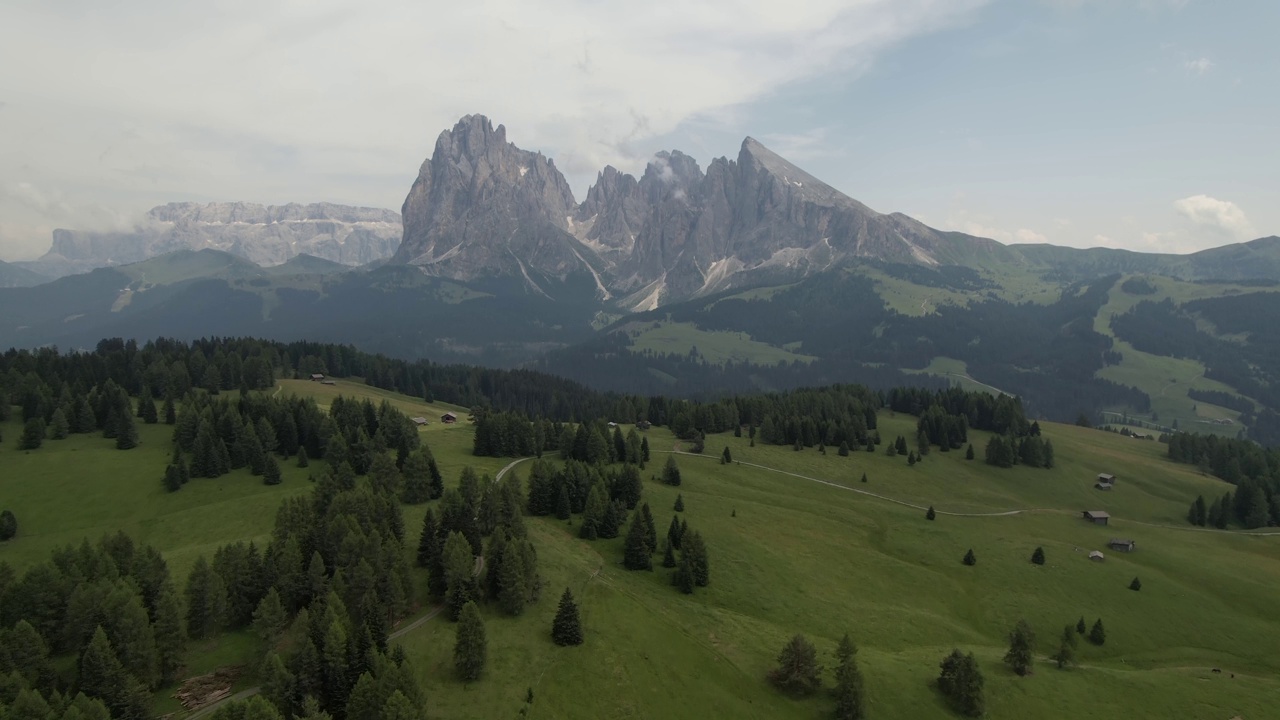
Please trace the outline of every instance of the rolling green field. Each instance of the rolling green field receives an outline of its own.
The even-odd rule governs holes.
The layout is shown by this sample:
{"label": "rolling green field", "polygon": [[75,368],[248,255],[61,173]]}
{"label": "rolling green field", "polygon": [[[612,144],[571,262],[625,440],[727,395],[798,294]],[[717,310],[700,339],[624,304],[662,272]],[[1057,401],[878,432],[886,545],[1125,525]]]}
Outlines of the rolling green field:
{"label": "rolling green field", "polygon": [[[989,718],[1267,718],[1280,692],[1279,620],[1274,611],[1274,590],[1280,586],[1280,536],[1198,530],[1184,523],[1187,505],[1199,492],[1214,498],[1230,486],[1164,459],[1164,445],[1071,426],[1045,424],[1056,451],[1056,468],[1000,470],[935,449],[914,467],[878,452],[835,453],[749,445],[747,437],[710,436],[705,457],[677,456],[685,483],[677,489],[647,479],[643,493],[663,534],[677,493],[683,494],[688,525],[704,534],[710,551],[711,586],[685,597],[669,585],[669,571],[629,572],[621,567],[622,539],[587,542],[576,537],[578,519],[527,518],[545,582],[541,601],[516,619],[486,608],[490,661],[484,678],[467,686],[452,676],[453,626],[438,617],[401,638],[424,683],[430,718],[516,717],[530,687],[535,699],[526,714],[538,718],[825,718],[833,705],[825,694],[794,701],[775,692],[764,679],[785,639],[800,631],[814,641],[829,668],[836,641],[847,630],[858,644],[871,718],[954,718],[931,686],[940,659],[955,646],[976,653],[985,676]],[[20,567],[45,557],[49,548],[119,528],[163,550],[180,581],[194,557],[230,539],[265,539],[280,499],[309,489],[305,471],[286,464],[285,483],[271,488],[245,473],[194,481],[177,494],[164,493],[159,478],[168,457],[168,427],[143,425],[143,446],[123,453],[98,436],[74,436],[26,454],[15,451],[18,426],[10,421],[0,456],[0,504],[16,511],[20,537],[0,546],[0,559]],[[388,394],[356,383],[284,382],[284,393],[387,397],[411,414],[433,418],[422,432],[451,484],[465,464],[492,475],[510,460],[470,456],[471,425],[434,422],[446,406]],[[1108,642],[1100,648],[1081,640],[1078,667],[1059,672],[1048,659],[1063,625],[1081,618],[1105,622]],[[581,602],[587,643],[560,649],[548,637],[557,598],[569,586]],[[1036,674],[1019,679],[1000,662],[1016,620],[1028,620],[1038,635]],[[192,671],[252,657],[257,648],[247,636],[235,633],[193,651]],[[678,442],[664,429],[647,432],[654,456],[644,475],[656,474]],[[915,418],[885,412],[879,421],[882,437],[914,436]],[[1113,515],[1111,527],[1095,527],[1079,517],[1084,509],[1105,509]],[[1118,475],[1116,490],[1102,494],[1091,486],[1099,471]],[[405,524],[414,537],[427,505],[405,508]],[[1111,536],[1136,540],[1132,555],[1107,550]],[[1044,567],[1028,562],[1037,545],[1048,554]],[[970,438],[980,456],[987,435],[973,431]],[[970,547],[979,559],[975,568],[959,563]],[[716,462],[727,445],[738,465]],[[1105,563],[1085,559],[1094,548],[1107,552]],[[1143,580],[1140,593],[1126,589],[1134,575]],[[940,512],[931,523],[920,508],[930,505]]]}
{"label": "rolling green field", "polygon": [[684,354],[696,347],[700,355],[709,363],[722,364],[729,362],[768,365],[794,361],[813,361],[814,357],[754,340],[745,332],[713,331],[702,330],[689,323],[653,322],[629,331],[632,337],[632,347],[638,351]]}

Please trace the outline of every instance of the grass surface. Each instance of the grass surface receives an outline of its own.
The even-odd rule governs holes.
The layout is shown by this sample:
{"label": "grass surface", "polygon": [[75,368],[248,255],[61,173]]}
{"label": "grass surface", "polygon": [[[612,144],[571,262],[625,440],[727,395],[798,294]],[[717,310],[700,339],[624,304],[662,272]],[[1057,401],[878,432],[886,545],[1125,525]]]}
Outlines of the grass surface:
{"label": "grass surface", "polygon": [[[780,646],[799,631],[815,641],[827,667],[838,637],[848,630],[859,645],[871,718],[952,718],[931,687],[939,661],[953,646],[974,651],[986,677],[988,718],[1268,717],[1280,692],[1274,591],[1280,584],[1280,537],[1196,530],[1185,524],[1186,507],[1196,494],[1219,495],[1229,486],[1164,459],[1164,445],[1071,426],[1044,424],[1058,459],[1054,470],[998,469],[935,449],[915,467],[879,452],[839,455],[761,446],[725,434],[707,438],[707,457],[678,457],[685,483],[674,489],[647,479],[644,494],[663,535],[677,491],[683,494],[689,526],[702,532],[710,549],[712,586],[685,597],[669,585],[669,571],[629,572],[621,568],[622,540],[577,540],[577,523],[527,517],[545,581],[542,600],[514,619],[486,607],[490,662],[484,678],[467,686],[452,675],[453,625],[436,619],[400,639],[427,689],[430,718],[515,717],[532,687],[535,700],[526,713],[534,718],[818,718],[832,710],[826,694],[796,701],[775,693],[764,679]],[[270,489],[246,474],[193,482],[176,494],[164,493],[158,480],[168,457],[168,427],[143,426],[143,446],[124,453],[99,436],[77,436],[25,454],[13,450],[20,431],[11,420],[0,455],[0,495],[19,518],[19,539],[0,546],[0,559],[20,567],[46,557],[49,548],[120,528],[164,551],[180,581],[194,557],[232,539],[266,539],[281,498],[310,489],[303,473],[287,463],[285,483]],[[509,460],[470,456],[471,425],[464,423],[421,430],[451,485],[466,464],[492,475]],[[1109,641],[1100,648],[1081,642],[1079,668],[1058,672],[1046,658],[1062,626],[1081,617],[1105,622]],[[329,400],[336,395],[386,397],[411,414],[442,413],[444,408],[346,381],[332,387],[303,381],[282,383],[282,390]],[[230,634],[192,649],[191,672],[254,659],[258,650],[248,634]],[[1027,619],[1040,637],[1036,674],[1018,679],[999,662],[1016,620]],[[587,641],[581,648],[556,648],[548,633],[563,588],[570,587],[581,602]],[[914,435],[915,418],[884,413],[879,428],[885,438]],[[676,441],[656,428],[647,434],[655,455],[644,476],[655,474]],[[1113,515],[1111,527],[1097,527],[1079,518],[1083,509],[1105,509]],[[1133,554],[1110,553],[1105,542],[1116,535],[1137,540]],[[427,505],[404,508],[406,528],[414,538]],[[1116,490],[1104,494],[1091,488],[1099,471],[1118,475]],[[787,472],[716,462],[725,445],[737,460]],[[1043,546],[1049,560],[1042,568],[1027,561],[1034,547]],[[938,508],[937,521],[904,503]],[[959,561],[970,547],[979,560],[971,569]],[[1108,553],[1103,564],[1085,559],[1092,548]],[[970,438],[980,454],[988,436],[975,431]],[[1013,512],[1021,514],[972,517],[945,514]],[[1143,580],[1141,593],[1126,589],[1134,575]],[[158,692],[156,711],[174,709]]]}
{"label": "grass surface", "polygon": [[754,340],[745,332],[715,331],[701,330],[689,323],[654,322],[647,323],[642,327],[629,330],[634,350],[661,353],[687,354],[694,347],[708,363],[721,364],[731,361],[737,363],[748,362],[761,365],[773,365],[784,362],[800,361],[808,362],[817,358]]}

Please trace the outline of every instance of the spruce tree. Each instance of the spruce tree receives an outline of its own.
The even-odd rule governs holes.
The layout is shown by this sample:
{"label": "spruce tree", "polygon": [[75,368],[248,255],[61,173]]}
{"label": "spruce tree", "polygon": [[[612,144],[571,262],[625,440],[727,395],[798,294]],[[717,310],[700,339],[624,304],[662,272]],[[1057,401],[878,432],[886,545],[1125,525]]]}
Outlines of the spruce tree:
{"label": "spruce tree", "polygon": [[9,540],[16,536],[18,528],[16,517],[12,511],[6,509],[0,512],[0,542]]}
{"label": "spruce tree", "polygon": [[568,491],[565,485],[561,483],[555,504],[554,515],[557,519],[564,520],[569,520],[571,516],[571,506]]}
{"label": "spruce tree", "polygon": [[1034,635],[1029,625],[1023,620],[1019,620],[1010,636],[1010,647],[1003,659],[1019,677],[1031,674],[1034,660]]}
{"label": "spruce tree", "polygon": [[529,596],[529,591],[525,580],[527,573],[524,564],[524,558],[519,547],[512,545],[504,552],[499,570],[500,585],[498,600],[505,613],[514,616],[522,614]]}
{"label": "spruce tree", "polygon": [[116,441],[116,448],[120,450],[127,450],[135,448],[140,443],[139,434],[133,416],[129,413],[123,412],[118,414],[118,419]]}
{"label": "spruce tree", "polygon": [[1076,632],[1080,635],[1084,635],[1087,630],[1087,626],[1085,620],[1083,616],[1081,616],[1076,625]]}
{"label": "spruce tree", "polygon": [[672,578],[672,582],[683,594],[693,594],[695,587],[694,574],[692,560],[688,554],[682,553]]}
{"label": "spruce tree", "polygon": [[65,414],[61,408],[55,410],[51,418],[48,430],[48,434],[51,439],[58,440],[66,439],[70,432],[70,425]]}
{"label": "spruce tree", "polygon": [[1139,578],[1135,576],[1129,585],[1128,584],[1128,589],[1135,591],[1140,591],[1142,586],[1141,582]]}
{"label": "spruce tree", "polygon": [[675,455],[669,455],[663,470],[662,481],[669,486],[677,486],[681,485],[681,472],[676,462]]}
{"label": "spruce tree", "polygon": [[643,518],[645,533],[645,542],[649,549],[650,554],[655,553],[658,546],[658,539],[654,519],[648,503],[644,503],[641,508],[640,514]]}
{"label": "spruce tree", "polygon": [[667,535],[668,545],[673,547],[674,549],[679,550],[681,546],[681,526],[678,517],[674,516],[668,530]]}
{"label": "spruce tree", "polygon": [[264,646],[270,648],[287,628],[289,620],[288,614],[281,600],[280,595],[276,587],[272,586],[256,607],[253,613],[253,620],[252,625],[255,632],[263,642]]}
{"label": "spruce tree", "polygon": [[633,518],[625,540],[624,549],[624,566],[629,570],[652,570],[651,553],[646,541],[646,532],[643,520],[640,514],[636,513]]}
{"label": "spruce tree", "polygon": [[1092,644],[1100,646],[1104,644],[1106,639],[1105,631],[1102,620],[1098,618],[1090,630],[1088,638]]}
{"label": "spruce tree", "polygon": [[932,521],[936,519],[936,513],[934,508],[931,504],[928,508],[926,515],[926,519]]}
{"label": "spruce tree", "polygon": [[1038,565],[1045,565],[1045,554],[1042,547],[1037,547],[1031,557],[1031,563]]}
{"label": "spruce tree", "polygon": [[721,458],[721,464],[730,464],[733,462],[731,452],[729,447],[725,445]]}
{"label": "spruce tree", "polygon": [[706,587],[709,583],[709,562],[707,550],[705,543],[699,532],[694,531],[687,537],[682,537],[682,556],[689,557],[694,584],[700,587]]}
{"label": "spruce tree", "polygon": [[1060,639],[1060,644],[1058,649],[1051,659],[1055,660],[1056,664],[1059,669],[1064,669],[1069,665],[1074,663],[1077,640],[1077,635],[1072,625],[1068,624],[1064,628],[1063,632]]}
{"label": "spruce tree", "polygon": [[456,629],[454,653],[454,665],[458,675],[464,682],[471,682],[479,679],[483,673],[487,660],[487,639],[484,621],[477,606],[474,601],[468,601],[460,612]]}
{"label": "spruce tree", "polygon": [[842,441],[839,446],[838,451],[838,455],[841,457],[847,457],[850,452],[850,447],[848,441]]}
{"label": "spruce tree", "polygon": [[662,562],[662,566],[665,568],[674,568],[677,564],[671,541],[670,543],[669,539],[665,546],[664,556]]}
{"label": "spruce tree", "polygon": [[474,576],[474,556],[470,544],[462,534],[456,531],[449,534],[443,548],[443,567],[446,586],[445,599],[450,619],[455,621],[459,618],[465,604],[475,599],[477,595],[476,582]]}
{"label": "spruce tree", "polygon": [[163,484],[166,490],[170,492],[174,492],[178,490],[182,487],[181,477],[177,466],[172,464],[167,466],[163,480]]}
{"label": "spruce tree", "polygon": [[31,450],[40,448],[44,440],[45,434],[45,426],[43,420],[38,417],[33,417],[25,422],[23,433],[19,440],[18,450]]}
{"label": "spruce tree", "polygon": [[267,454],[264,458],[263,481],[265,485],[279,485],[282,481],[281,469],[278,462],[273,454]]}
{"label": "spruce tree", "polygon": [[941,673],[937,681],[938,688],[956,710],[966,716],[979,717],[985,713],[984,681],[976,660],[972,653],[965,655],[956,649],[940,663]]}
{"label": "spruce tree", "polygon": [[975,456],[973,445],[969,443],[965,455],[965,460],[973,460]]}
{"label": "spruce tree", "polygon": [[309,457],[305,446],[300,446],[297,455],[296,466],[299,468],[307,468],[309,465]]}
{"label": "spruce tree", "polygon": [[835,716],[836,720],[861,720],[865,715],[863,695],[863,680],[856,661],[857,649],[846,632],[836,649],[837,667],[835,673],[835,690],[836,705]]}
{"label": "spruce tree", "polygon": [[778,666],[769,672],[768,678],[773,685],[783,692],[795,696],[803,696],[811,694],[821,687],[822,666],[818,664],[816,647],[801,634],[797,634],[784,645],[778,656]]}
{"label": "spruce tree", "polygon": [[678,494],[673,508],[675,512],[683,512],[685,508],[683,503],[682,494]]}
{"label": "spruce tree", "polygon": [[34,687],[52,687],[58,680],[57,674],[50,660],[50,650],[44,639],[32,625],[25,620],[18,620],[11,631],[0,631],[0,640],[5,651],[0,657],[10,669],[17,672],[26,683]]}
{"label": "spruce tree", "polygon": [[860,482],[862,483],[866,483],[868,482],[868,478],[865,472],[863,472],[861,476],[861,478]]}
{"label": "spruce tree", "polygon": [[186,587],[187,609],[187,632],[192,639],[203,639],[219,629],[224,621],[227,602],[227,593],[223,580],[210,566],[202,554],[197,559],[190,573]]}
{"label": "spruce tree", "polygon": [[597,529],[599,538],[609,539],[616,538],[619,533],[619,528],[621,521],[617,507],[617,504],[611,501],[605,501],[605,510]]}
{"label": "spruce tree", "polygon": [[976,565],[976,557],[971,547],[965,555],[962,560],[963,564],[968,566],[972,566]]}
{"label": "spruce tree", "polygon": [[261,692],[262,696],[278,710],[283,713],[292,713],[295,707],[296,678],[287,668],[279,655],[273,651],[269,651],[261,666],[260,675],[262,679]]}
{"label": "spruce tree", "polygon": [[560,600],[557,612],[552,625],[552,638],[556,645],[563,646],[574,646],[583,644],[584,638],[578,607],[569,589],[566,588]]}
{"label": "spruce tree", "polygon": [[123,667],[118,659],[104,630],[100,625],[95,631],[91,640],[80,656],[78,664],[78,689],[89,697],[101,699],[111,711],[113,717],[129,717],[130,705],[129,691],[131,684]]}

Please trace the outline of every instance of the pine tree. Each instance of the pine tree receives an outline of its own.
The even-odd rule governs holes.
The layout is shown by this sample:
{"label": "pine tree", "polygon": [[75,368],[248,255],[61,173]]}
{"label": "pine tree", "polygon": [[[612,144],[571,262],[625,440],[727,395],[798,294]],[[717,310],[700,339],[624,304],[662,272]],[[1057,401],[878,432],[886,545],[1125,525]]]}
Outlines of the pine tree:
{"label": "pine tree", "polygon": [[700,587],[706,587],[709,583],[709,562],[706,545],[699,532],[695,531],[686,536],[682,536],[682,556],[689,557],[694,584]]}
{"label": "pine tree", "polygon": [[101,699],[111,711],[113,717],[129,717],[130,701],[128,694],[131,684],[123,667],[118,659],[105,631],[99,626],[81,655],[78,664],[78,684],[80,691],[89,697]]}
{"label": "pine tree", "polygon": [[456,531],[449,534],[443,548],[443,567],[446,586],[445,599],[451,620],[457,620],[465,604],[475,599],[478,596],[474,574],[474,556],[470,544],[462,534]]}
{"label": "pine tree", "polygon": [[269,454],[264,457],[263,481],[265,485],[279,485],[282,481],[281,469],[274,455]]}
{"label": "pine tree", "polygon": [[683,503],[682,494],[678,494],[674,506],[674,512],[683,512],[685,508]]}
{"label": "pine tree", "polygon": [[973,460],[975,456],[973,445],[969,443],[965,455],[965,460]]}
{"label": "pine tree", "polygon": [[40,448],[44,440],[45,434],[45,426],[43,420],[38,417],[33,417],[25,422],[23,433],[19,441],[18,450],[31,450]]}
{"label": "pine tree", "polygon": [[730,464],[733,462],[731,452],[729,447],[725,445],[721,458],[721,464]]}
{"label": "pine tree", "polygon": [[499,585],[498,600],[504,611],[510,615],[515,616],[522,614],[529,596],[529,590],[525,582],[526,572],[523,555],[517,547],[511,546],[505,551],[501,560],[501,566],[498,570],[500,581]]}
{"label": "pine tree", "polygon": [[928,509],[926,515],[926,519],[932,521],[936,519],[936,513],[934,508],[931,504]]}
{"label": "pine tree", "polygon": [[1140,591],[1142,586],[1141,582],[1139,578],[1135,576],[1129,585],[1128,584],[1128,589],[1135,591]]}
{"label": "pine tree", "polygon": [[563,520],[569,520],[571,516],[571,505],[567,487],[563,484],[561,484],[556,500],[554,512],[554,516],[558,519]]}
{"label": "pine tree", "polygon": [[295,706],[296,678],[287,668],[279,655],[271,650],[263,661],[260,671],[260,675],[262,679],[261,692],[263,697],[282,713],[288,714],[294,712]]}
{"label": "pine tree", "polygon": [[693,567],[691,558],[688,554],[682,553],[675,572],[672,577],[672,582],[683,594],[693,594],[695,587]]}
{"label": "pine tree", "polygon": [[483,672],[487,661],[487,641],[484,621],[477,606],[474,601],[468,601],[462,608],[456,629],[454,653],[454,665],[460,679],[469,682],[479,679]]}
{"label": "pine tree", "polygon": [[169,684],[177,678],[177,673],[181,669],[186,646],[186,634],[183,628],[181,604],[176,591],[170,582],[166,582],[162,587],[156,605],[154,621],[154,636],[158,659],[161,685]]}
{"label": "pine tree", "polygon": [[1031,560],[1032,563],[1038,565],[1045,565],[1045,554],[1042,547],[1037,547],[1033,553]]}
{"label": "pine tree", "polygon": [[669,539],[665,546],[664,556],[662,562],[662,566],[665,568],[674,568],[677,564],[671,541],[670,543]]}
{"label": "pine tree", "polygon": [[940,663],[941,673],[937,681],[938,688],[956,710],[967,716],[979,718],[985,711],[985,702],[983,689],[984,681],[976,660],[972,653],[965,655],[956,649]]}
{"label": "pine tree", "polygon": [[584,637],[578,607],[569,589],[566,588],[559,602],[558,610],[553,622],[552,631],[553,642],[560,646],[572,646],[581,645],[584,641]]}
{"label": "pine tree", "polygon": [[1034,634],[1029,625],[1024,620],[1020,620],[1010,635],[1010,647],[1004,658],[1004,662],[1009,665],[1018,676],[1025,676],[1031,674],[1034,660]]}
{"label": "pine tree", "polygon": [[771,683],[781,691],[794,696],[803,696],[811,694],[821,687],[822,666],[818,664],[816,647],[801,634],[797,634],[784,645],[778,656],[778,666],[769,672],[768,676]]}
{"label": "pine tree", "polygon": [[624,566],[629,570],[652,570],[651,553],[646,541],[646,532],[643,519],[639,513],[633,515],[632,521],[625,540],[624,549]]}
{"label": "pine tree", "polygon": [[866,483],[868,482],[868,478],[865,472],[863,472],[861,476],[861,478],[860,482],[862,483]]}
{"label": "pine tree", "polygon": [[669,486],[677,486],[681,485],[681,472],[676,462],[675,455],[669,455],[663,470],[662,481]]}
{"label": "pine tree", "polygon": [[191,571],[186,588],[187,608],[187,632],[192,639],[203,639],[220,628],[225,618],[227,599],[227,593],[223,581],[202,556],[198,557]]}
{"label": "pine tree", "polygon": [[1102,620],[1098,618],[1090,630],[1088,638],[1092,644],[1100,646],[1104,644],[1106,639],[1105,631]]}
{"label": "pine tree", "polygon": [[163,480],[163,484],[166,490],[170,492],[174,492],[178,490],[182,487],[182,482],[179,470],[177,466],[172,464],[167,466]]}
{"label": "pine tree", "polygon": [[1083,616],[1081,616],[1076,625],[1076,632],[1080,635],[1084,635],[1087,630],[1087,626],[1085,620]]}
{"label": "pine tree", "polygon": [[305,446],[300,446],[298,450],[296,465],[299,468],[307,468],[309,465],[309,457]]}
{"label": "pine tree", "polygon": [[118,419],[116,441],[116,448],[119,450],[127,450],[135,448],[140,443],[139,434],[132,414],[126,412],[118,413]]}
{"label": "pine tree", "polygon": [[55,410],[51,418],[48,430],[48,434],[51,439],[58,440],[66,439],[70,432],[70,425],[63,410],[60,408]]}
{"label": "pine tree", "polygon": [[616,538],[619,533],[619,528],[621,521],[616,503],[609,501],[605,501],[605,510],[597,529],[599,538],[609,539]]}
{"label": "pine tree", "polygon": [[645,534],[645,541],[651,555],[656,552],[658,545],[658,541],[655,523],[651,510],[648,503],[644,503],[641,508],[640,514],[643,519]]}
{"label": "pine tree", "polygon": [[263,642],[264,646],[271,647],[288,626],[289,618],[276,587],[272,586],[256,607],[253,613],[253,620],[252,624],[255,632]]}
{"label": "pine tree", "polygon": [[672,546],[674,549],[679,550],[681,546],[681,526],[678,517],[674,516],[669,527],[667,535],[668,545]]}
{"label": "pine tree", "polygon": [[976,565],[976,557],[971,547],[965,555],[962,560],[963,564],[968,566],[972,566]]}
{"label": "pine tree", "polygon": [[836,649],[837,667],[835,673],[836,720],[861,720],[865,715],[863,695],[863,680],[856,661],[857,649],[846,632]]}
{"label": "pine tree", "polygon": [[1058,669],[1064,669],[1069,665],[1074,663],[1077,640],[1077,635],[1072,625],[1068,624],[1064,628],[1060,641],[1059,650],[1050,658],[1056,661]]}
{"label": "pine tree", "polygon": [[9,632],[0,631],[0,637],[3,641],[4,654],[0,656],[7,667],[17,672],[26,683],[35,687],[52,687],[57,681],[57,674],[50,661],[50,650],[44,639],[32,625],[25,620],[19,620]]}

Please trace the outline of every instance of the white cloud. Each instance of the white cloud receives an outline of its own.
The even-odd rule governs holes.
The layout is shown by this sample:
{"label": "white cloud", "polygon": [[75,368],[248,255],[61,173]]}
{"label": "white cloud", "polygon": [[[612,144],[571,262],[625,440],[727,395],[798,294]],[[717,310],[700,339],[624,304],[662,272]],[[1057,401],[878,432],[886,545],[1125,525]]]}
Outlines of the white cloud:
{"label": "white cloud", "polygon": [[1203,76],[1215,65],[1212,61],[1206,57],[1201,57],[1196,59],[1185,61],[1184,66],[1188,73],[1198,76]]}
{"label": "white cloud", "polygon": [[1241,208],[1232,202],[1218,199],[1202,194],[1176,200],[1173,205],[1176,211],[1198,228],[1236,240],[1251,239],[1256,232]]}
{"label": "white cloud", "polygon": [[[993,239],[1005,244],[1022,243],[1046,243],[1051,242],[1046,235],[1025,227],[1014,230],[1008,230],[992,216],[973,212],[965,208],[953,206],[946,221],[942,227],[971,235]],[[963,193],[957,193],[957,200],[963,199]]]}
{"label": "white cloud", "polygon": [[[0,144],[0,185],[39,180],[61,190],[70,206],[151,204],[177,198],[271,201],[335,200],[398,207],[420,162],[430,153],[436,135],[464,114],[478,112],[508,126],[510,140],[554,157],[580,194],[605,162],[638,172],[656,149],[648,142],[688,122],[733,118],[735,109],[802,80],[828,73],[856,76],[893,44],[961,22],[989,0],[819,0],[798,4],[742,0],[703,5],[671,0],[631,3],[561,0],[533,3],[493,0],[453,3],[377,0],[357,5],[337,0],[234,0],[198,5],[147,0],[113,3],[8,0],[0,6],[0,88],[4,88],[6,142]],[[51,221],[28,207],[17,213],[0,203],[0,216],[35,228]],[[0,255],[14,255],[6,238]]]}

